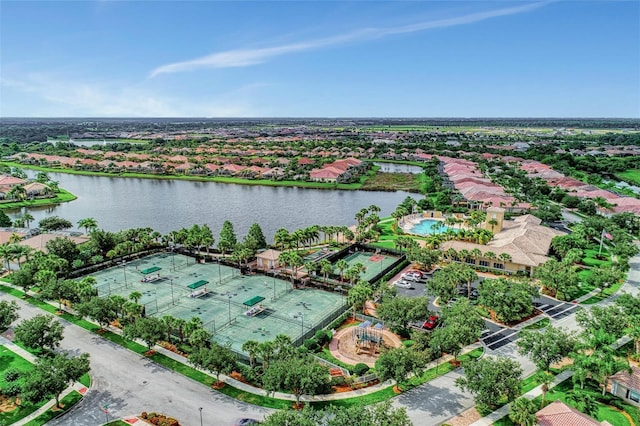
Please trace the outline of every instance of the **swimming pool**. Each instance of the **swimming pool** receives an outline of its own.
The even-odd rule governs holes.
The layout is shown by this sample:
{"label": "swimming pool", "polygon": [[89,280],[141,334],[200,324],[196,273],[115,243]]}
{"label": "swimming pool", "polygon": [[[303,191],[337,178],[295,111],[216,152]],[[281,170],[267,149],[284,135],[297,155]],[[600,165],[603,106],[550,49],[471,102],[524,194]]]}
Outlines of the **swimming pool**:
{"label": "swimming pool", "polygon": [[[452,228],[448,227],[441,221],[436,220],[432,219],[423,219],[412,227],[407,232],[420,235],[428,235],[444,233],[450,229],[455,230]],[[432,226],[437,223],[443,225],[439,229]]]}

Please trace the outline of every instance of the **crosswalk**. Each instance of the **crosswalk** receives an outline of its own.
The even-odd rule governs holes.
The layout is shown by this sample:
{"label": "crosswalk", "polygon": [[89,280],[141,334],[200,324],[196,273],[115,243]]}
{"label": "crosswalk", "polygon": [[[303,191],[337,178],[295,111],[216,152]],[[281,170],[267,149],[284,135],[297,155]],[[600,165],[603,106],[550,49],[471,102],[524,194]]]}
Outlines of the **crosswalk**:
{"label": "crosswalk", "polygon": [[[505,327],[500,327],[493,323],[490,328],[484,330],[481,336],[480,340],[488,349],[495,350],[503,346],[518,340],[518,330]],[[558,320],[566,317],[574,313],[579,309],[579,305],[568,302],[554,303],[556,304],[546,303],[543,300],[534,302],[534,307],[546,314],[551,320]]]}

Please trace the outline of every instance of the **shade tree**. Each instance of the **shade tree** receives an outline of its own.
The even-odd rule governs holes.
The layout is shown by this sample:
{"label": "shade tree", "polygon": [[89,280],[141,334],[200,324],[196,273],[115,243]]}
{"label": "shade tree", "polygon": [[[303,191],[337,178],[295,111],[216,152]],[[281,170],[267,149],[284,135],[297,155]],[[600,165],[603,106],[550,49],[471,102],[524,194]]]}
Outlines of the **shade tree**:
{"label": "shade tree", "polygon": [[543,330],[522,330],[519,334],[519,338],[516,342],[519,353],[528,357],[536,366],[539,370],[548,372],[551,365],[561,360],[575,350],[577,342],[576,338],[573,334],[562,329],[549,325]]}
{"label": "shade tree", "polygon": [[456,378],[455,384],[464,391],[468,391],[473,394],[476,404],[487,407],[495,407],[503,400],[512,401],[520,394],[521,378],[523,370],[519,363],[511,359],[504,357],[483,357],[483,358],[465,363],[464,368],[465,377]]}
{"label": "shade tree", "polygon": [[17,324],[14,331],[16,340],[20,341],[27,347],[40,351],[52,351],[58,347],[63,337],[64,328],[53,316],[45,314],[40,314],[28,319],[26,319]]}
{"label": "shade tree", "polygon": [[59,353],[49,357],[43,357],[39,358],[31,371],[26,376],[23,383],[21,395],[24,400],[33,403],[38,403],[53,395],[56,400],[56,407],[60,407],[59,397],[66,388],[75,382],[90,369],[89,354],[85,353],[75,357],[70,356],[64,353]]}

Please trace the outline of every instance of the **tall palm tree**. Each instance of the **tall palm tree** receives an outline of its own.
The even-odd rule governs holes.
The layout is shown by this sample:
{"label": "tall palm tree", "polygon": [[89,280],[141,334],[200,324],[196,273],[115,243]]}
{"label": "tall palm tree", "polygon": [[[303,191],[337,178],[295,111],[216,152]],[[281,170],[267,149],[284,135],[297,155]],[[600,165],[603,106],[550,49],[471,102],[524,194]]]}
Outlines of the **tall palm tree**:
{"label": "tall palm tree", "polygon": [[333,272],[333,266],[329,260],[325,259],[321,259],[319,263],[320,267],[320,272],[323,274],[325,283],[327,282],[328,275]]}
{"label": "tall palm tree", "polygon": [[97,220],[91,217],[79,220],[77,223],[79,228],[84,228],[85,230],[85,234],[88,234],[98,228],[98,224]]}
{"label": "tall palm tree", "polygon": [[249,359],[251,369],[255,366],[255,362],[256,354],[258,351],[260,343],[254,340],[248,340],[243,343],[242,348],[241,346],[242,351],[247,352],[249,355]]}
{"label": "tall palm tree", "polygon": [[340,280],[342,283],[343,279],[344,272],[349,266],[349,265],[347,261],[343,259],[340,259],[340,260],[336,262],[335,267],[339,270],[340,274]]}
{"label": "tall palm tree", "polygon": [[25,212],[21,217],[21,218],[26,224],[27,228],[30,228],[30,223],[35,219],[29,212]]}

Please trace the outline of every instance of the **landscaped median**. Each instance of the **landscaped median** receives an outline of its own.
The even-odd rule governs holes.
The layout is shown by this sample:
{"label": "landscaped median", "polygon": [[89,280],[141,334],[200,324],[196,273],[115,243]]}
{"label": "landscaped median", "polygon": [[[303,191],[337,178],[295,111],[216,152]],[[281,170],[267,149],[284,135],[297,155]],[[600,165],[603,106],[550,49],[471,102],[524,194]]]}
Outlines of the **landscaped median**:
{"label": "landscaped median", "polygon": [[[357,403],[371,404],[387,400],[397,395],[392,380],[369,387],[353,391],[307,397],[302,396],[301,400],[320,407],[330,404],[340,406],[349,406]],[[274,393],[272,398],[265,390],[240,382],[232,378],[221,375],[221,379],[225,382],[225,386],[215,388],[221,393],[244,402],[275,409],[288,409],[295,400],[295,395],[279,392]],[[211,375],[188,365],[187,358],[157,346],[157,351],[146,357],[157,363],[184,375],[209,387],[214,386],[215,378]],[[448,362],[448,358],[444,357],[429,364],[426,371],[422,375],[412,377],[400,385],[406,391],[443,375],[457,367]],[[64,319],[93,333],[97,334],[100,329],[98,325],[67,312],[60,313],[56,307],[50,304],[28,296],[26,301],[50,313],[55,314]],[[123,338],[119,333],[119,329],[112,328],[98,334],[101,336],[144,357],[149,348],[141,344]],[[484,350],[477,344],[469,349],[456,359],[463,362],[481,357]],[[22,299],[25,293],[11,286],[0,284],[0,291]]]}

